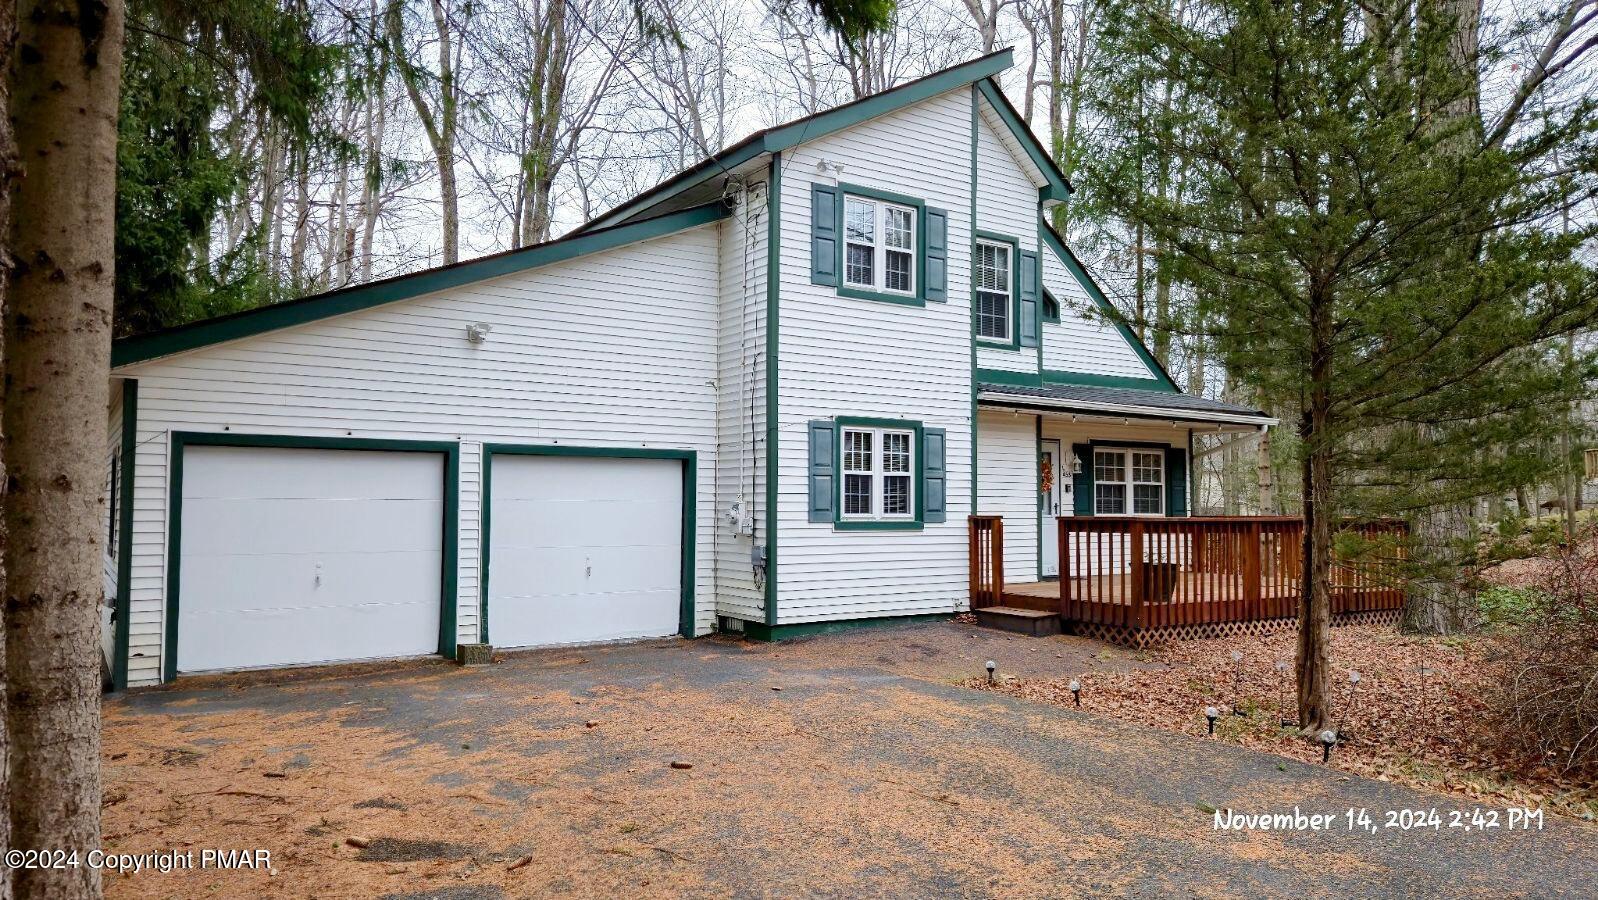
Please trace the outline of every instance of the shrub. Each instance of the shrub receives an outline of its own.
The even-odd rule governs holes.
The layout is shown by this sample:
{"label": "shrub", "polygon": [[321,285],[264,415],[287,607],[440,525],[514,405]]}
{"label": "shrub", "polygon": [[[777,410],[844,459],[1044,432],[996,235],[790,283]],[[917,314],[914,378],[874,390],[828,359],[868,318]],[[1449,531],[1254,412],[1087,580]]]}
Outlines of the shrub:
{"label": "shrub", "polygon": [[1503,650],[1496,706],[1500,738],[1507,749],[1523,757],[1530,764],[1549,767],[1563,777],[1598,778],[1598,537],[1591,534],[1558,552],[1532,588],[1499,588],[1483,591],[1483,605],[1506,626],[1502,631]]}

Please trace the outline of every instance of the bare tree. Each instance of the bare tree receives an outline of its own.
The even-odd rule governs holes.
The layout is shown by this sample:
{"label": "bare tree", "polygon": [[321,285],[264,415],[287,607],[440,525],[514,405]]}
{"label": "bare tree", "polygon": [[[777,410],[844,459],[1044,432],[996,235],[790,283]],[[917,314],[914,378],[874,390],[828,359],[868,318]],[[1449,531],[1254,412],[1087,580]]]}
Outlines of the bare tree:
{"label": "bare tree", "polygon": [[432,33],[422,43],[431,45],[436,52],[436,71],[430,71],[414,64],[406,29],[404,0],[394,0],[387,12],[387,24],[392,56],[402,83],[425,133],[437,167],[441,210],[442,262],[448,266],[459,260],[459,193],[455,169],[461,96],[458,78],[467,42],[466,38],[475,6],[470,0],[455,5],[448,0],[426,0],[431,16]]}

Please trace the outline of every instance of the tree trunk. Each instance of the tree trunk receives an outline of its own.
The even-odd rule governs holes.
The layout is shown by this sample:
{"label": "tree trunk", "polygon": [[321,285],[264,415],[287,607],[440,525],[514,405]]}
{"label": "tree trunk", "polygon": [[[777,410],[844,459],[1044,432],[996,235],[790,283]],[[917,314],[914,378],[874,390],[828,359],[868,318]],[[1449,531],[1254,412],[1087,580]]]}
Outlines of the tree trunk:
{"label": "tree trunk", "polygon": [[[17,260],[4,322],[5,380],[3,419],[7,490],[5,510],[6,631],[12,790],[29,801],[11,807],[12,847],[89,852],[100,843],[100,612],[105,500],[104,454],[114,282],[114,205],[117,122],[125,11],[120,0],[91,5],[53,0],[23,0],[17,12],[19,60],[12,73],[11,121],[25,123],[16,138],[25,167],[14,191],[9,244]],[[98,897],[101,885],[97,867],[15,869],[16,889],[21,896],[59,898]]]}
{"label": "tree trunk", "polygon": [[[10,762],[8,731],[6,726],[8,683],[5,677],[5,619],[0,606],[0,853],[14,847],[11,841],[9,776]],[[12,193],[18,173],[18,157],[11,116],[0,114],[0,235],[9,236]],[[7,308],[10,274],[14,264],[8,242],[0,246],[0,311]],[[0,28],[0,72],[10,73],[16,36],[15,28]],[[0,515],[0,597],[5,597],[6,583],[4,560],[7,544],[4,518]],[[12,896],[12,867],[0,865],[0,900],[9,900]],[[15,23],[16,0],[0,0],[0,22]],[[0,436],[0,509],[5,507],[4,442]],[[10,80],[0,77],[0,108],[9,111]],[[0,373],[4,372],[5,354],[3,329],[0,325]]]}
{"label": "tree trunk", "polygon": [[1311,361],[1309,402],[1302,416],[1304,541],[1297,661],[1297,699],[1299,728],[1308,735],[1319,731],[1330,721],[1329,701],[1332,523],[1332,476],[1330,435],[1333,322],[1331,299],[1312,292],[1310,298]]}
{"label": "tree trunk", "polygon": [[1271,456],[1271,433],[1268,427],[1259,432],[1256,449],[1256,477],[1258,492],[1258,514],[1263,515],[1273,515],[1277,514],[1274,486],[1274,475]]}

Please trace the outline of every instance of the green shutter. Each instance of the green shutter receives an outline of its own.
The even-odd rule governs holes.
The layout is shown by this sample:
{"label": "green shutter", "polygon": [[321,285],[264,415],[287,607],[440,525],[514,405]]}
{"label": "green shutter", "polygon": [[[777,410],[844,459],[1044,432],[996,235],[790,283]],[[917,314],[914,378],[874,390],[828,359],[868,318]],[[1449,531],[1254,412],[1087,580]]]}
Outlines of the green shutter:
{"label": "green shutter", "polygon": [[1186,451],[1178,448],[1169,448],[1165,453],[1166,503],[1166,515],[1174,517],[1183,517],[1188,515],[1187,497],[1187,476]]}
{"label": "green shutter", "polygon": [[1074,444],[1071,450],[1081,465],[1081,472],[1072,476],[1073,513],[1078,516],[1093,516],[1094,475],[1092,446],[1088,444]]}
{"label": "green shutter", "polygon": [[946,430],[939,428],[923,428],[922,474],[923,478],[923,521],[927,523],[941,523],[946,521],[947,496],[946,451]]}
{"label": "green shutter", "polygon": [[836,424],[828,419],[809,422],[809,522],[830,522],[834,521],[834,468],[836,433]]}
{"label": "green shutter", "polygon": [[822,184],[811,184],[812,200],[812,264],[811,281],[815,284],[836,286],[838,282],[838,266],[839,250],[837,228],[838,187]]}
{"label": "green shutter", "polygon": [[946,302],[948,297],[947,290],[947,214],[943,209],[925,208],[925,280],[925,300],[932,302]]}
{"label": "green shutter", "polygon": [[1019,288],[1020,300],[1019,347],[1036,347],[1039,343],[1039,296],[1038,255],[1031,251],[1021,251],[1019,255]]}

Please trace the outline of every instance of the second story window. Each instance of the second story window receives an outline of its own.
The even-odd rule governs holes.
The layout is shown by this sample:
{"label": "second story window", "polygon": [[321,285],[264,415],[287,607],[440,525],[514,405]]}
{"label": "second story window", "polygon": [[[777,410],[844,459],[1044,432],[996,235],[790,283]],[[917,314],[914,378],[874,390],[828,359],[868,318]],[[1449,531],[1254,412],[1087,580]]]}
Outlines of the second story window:
{"label": "second story window", "polygon": [[844,202],[844,284],[849,287],[910,295],[915,293],[916,211],[912,207],[847,195]]}
{"label": "second story window", "polygon": [[1011,249],[1007,244],[979,241],[975,247],[974,269],[976,333],[979,339],[1006,341],[1011,340],[1012,276]]}

